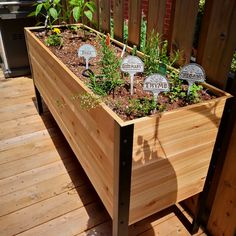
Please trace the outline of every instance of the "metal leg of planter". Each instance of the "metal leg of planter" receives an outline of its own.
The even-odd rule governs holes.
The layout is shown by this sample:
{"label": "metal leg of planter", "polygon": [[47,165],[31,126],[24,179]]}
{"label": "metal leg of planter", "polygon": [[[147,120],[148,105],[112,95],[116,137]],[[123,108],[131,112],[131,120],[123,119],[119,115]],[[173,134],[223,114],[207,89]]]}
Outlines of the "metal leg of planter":
{"label": "metal leg of planter", "polygon": [[205,183],[203,190],[200,194],[197,206],[195,218],[193,220],[191,228],[191,234],[195,234],[199,230],[202,217],[205,213],[205,202],[209,194],[210,187],[213,180],[214,176],[216,170],[217,162],[219,162],[219,158],[221,158],[221,170],[219,171],[222,171],[224,161],[224,157],[220,157],[220,155],[224,155],[224,150],[222,153],[222,149],[225,149],[227,145],[227,141],[224,140],[228,138],[226,137],[225,136],[226,130],[229,130],[229,125],[232,121],[232,116],[235,116],[235,103],[236,105],[235,99],[232,98],[227,100],[218,133],[216,142],[210,164]]}
{"label": "metal leg of planter", "polygon": [[43,108],[41,95],[36,86],[34,86],[35,90],[36,99],[37,103],[37,107],[38,113],[40,116],[43,112]]}
{"label": "metal leg of planter", "polygon": [[115,166],[114,175],[114,190],[113,195],[114,193],[113,202],[114,202],[113,207],[114,207],[113,212],[114,212],[113,217],[113,236],[128,236],[129,215],[130,197],[131,179],[132,157],[133,135],[133,124],[125,127],[121,127],[117,124],[116,130],[119,134],[120,139],[116,141],[116,146],[119,156],[116,156],[114,166]]}

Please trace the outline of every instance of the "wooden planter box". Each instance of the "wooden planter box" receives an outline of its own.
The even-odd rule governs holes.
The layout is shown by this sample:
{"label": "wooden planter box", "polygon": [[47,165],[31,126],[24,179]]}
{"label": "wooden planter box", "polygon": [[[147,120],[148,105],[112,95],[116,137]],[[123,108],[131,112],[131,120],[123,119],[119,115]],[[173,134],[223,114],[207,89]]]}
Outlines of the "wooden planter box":
{"label": "wooden planter box", "polygon": [[[36,89],[40,93],[66,138],[114,222],[114,235],[119,235],[127,226],[167,207],[181,201],[202,191],[207,173],[219,125],[226,100],[230,95],[208,84],[204,85],[220,97],[212,100],[170,111],[161,114],[125,122],[120,119],[115,113],[104,104],[94,109],[87,111],[80,108],[79,101],[70,99],[73,94],[90,93],[89,89],[82,83],[80,79],[67,68],[52,52],[31,33],[32,28],[25,29],[29,56],[31,63],[34,82]],[[64,105],[58,107],[58,101],[62,101]]]}

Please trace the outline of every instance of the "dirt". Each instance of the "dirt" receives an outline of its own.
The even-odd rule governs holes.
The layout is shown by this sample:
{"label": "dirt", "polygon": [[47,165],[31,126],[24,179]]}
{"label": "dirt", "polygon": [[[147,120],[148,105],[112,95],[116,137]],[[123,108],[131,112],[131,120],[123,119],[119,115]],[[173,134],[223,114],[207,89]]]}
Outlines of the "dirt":
{"label": "dirt", "polygon": [[[130,99],[141,99],[145,98],[151,102],[153,95],[147,92],[143,91],[143,82],[145,78],[144,74],[139,74],[135,76],[134,83],[134,94],[132,97],[130,94],[130,88],[129,77],[123,74],[123,79],[125,80],[125,84],[115,90],[114,93],[109,94],[104,101],[106,104],[124,120],[130,120],[147,115],[151,115],[157,113],[171,110],[191,104],[192,103],[185,99],[178,99],[177,101],[171,102],[167,94],[161,93],[158,97],[157,107],[149,112],[147,114],[139,110],[130,111],[129,107],[130,103]],[[101,67],[100,64],[101,56],[101,49],[99,37],[94,33],[89,32],[85,32],[82,30],[78,30],[75,32],[66,29],[61,31],[61,35],[63,36],[63,46],[52,46],[48,47],[66,66],[86,84],[88,83],[88,78],[82,75],[85,68],[85,62],[83,58],[79,58],[77,53],[77,49],[83,44],[87,43],[92,45],[96,48],[97,52],[97,58],[91,58],[89,62],[89,68],[93,71],[95,75],[99,75]],[[215,95],[209,94],[207,90],[202,90],[198,92],[199,94],[200,101],[203,101],[215,98]],[[45,41],[46,37],[44,32],[35,32],[35,35],[43,42]],[[117,47],[119,46],[112,45],[115,49],[117,53],[117,57],[121,57],[122,48]],[[183,84],[182,86],[184,91],[187,91],[189,85]]]}

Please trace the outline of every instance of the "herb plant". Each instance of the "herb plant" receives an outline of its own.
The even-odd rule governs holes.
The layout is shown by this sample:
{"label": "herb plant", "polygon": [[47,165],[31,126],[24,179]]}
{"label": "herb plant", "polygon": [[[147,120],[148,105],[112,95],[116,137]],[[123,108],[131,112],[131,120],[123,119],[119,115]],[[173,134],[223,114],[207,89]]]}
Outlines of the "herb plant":
{"label": "herb plant", "polygon": [[129,115],[137,117],[141,117],[143,116],[150,115],[152,111],[156,109],[156,101],[155,103],[154,99],[150,100],[147,98],[144,98],[140,99],[131,99],[129,100],[129,104],[126,110],[126,113]]}
{"label": "herb plant", "polygon": [[160,64],[164,63],[165,64],[169,66],[171,66],[176,63],[179,59],[179,55],[180,55],[179,51],[176,51],[172,52],[170,56],[168,56],[168,49],[167,51],[168,44],[167,40],[161,42],[161,38],[158,33],[156,33],[152,31],[147,41],[144,50],[145,57],[144,55],[145,72],[147,76],[148,75],[160,72]]}
{"label": "herb plant", "polygon": [[105,90],[108,94],[113,91],[114,93],[115,88],[121,85],[125,82],[121,79],[120,64],[121,66],[121,59],[117,57],[116,53],[114,49],[111,45],[107,45],[104,37],[101,41],[102,50],[101,48],[102,54],[101,65],[102,69],[101,70],[103,76],[104,84],[104,86],[103,84]]}
{"label": "herb plant", "polygon": [[114,49],[110,44],[110,40],[107,36],[107,38],[102,38],[101,43],[101,48],[102,56],[100,64],[101,64],[101,75],[97,76],[93,74],[90,74],[88,86],[94,93],[101,96],[105,96],[113,92],[113,96],[114,95],[115,87],[120,86],[124,83],[123,79],[121,79],[121,73],[119,69],[121,64],[121,59],[118,58]]}
{"label": "herb plant", "polygon": [[52,34],[47,37],[45,41],[46,45],[49,46],[60,46],[60,48],[63,44],[63,41],[60,29],[58,28],[54,28],[53,27]]}
{"label": "herb plant", "polygon": [[200,85],[194,84],[190,87],[190,94],[188,96],[188,100],[192,103],[197,103],[201,101],[199,91],[200,91],[204,88]]}

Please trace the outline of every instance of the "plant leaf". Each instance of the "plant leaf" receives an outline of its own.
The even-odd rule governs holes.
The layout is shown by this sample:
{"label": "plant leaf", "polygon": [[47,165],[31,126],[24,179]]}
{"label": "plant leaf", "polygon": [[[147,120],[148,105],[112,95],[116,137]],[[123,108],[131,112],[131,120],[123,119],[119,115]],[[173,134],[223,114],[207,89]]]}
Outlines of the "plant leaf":
{"label": "plant leaf", "polygon": [[90,20],[88,21],[92,21],[93,15],[91,11],[89,10],[85,11],[84,10],[84,15]]}
{"label": "plant leaf", "polygon": [[85,7],[86,7],[92,12],[94,12],[96,7],[95,8],[95,4],[92,2],[86,2]]}
{"label": "plant leaf", "polygon": [[54,8],[50,8],[49,11],[50,14],[55,21],[58,17],[58,13],[56,9]]}
{"label": "plant leaf", "polygon": [[78,7],[74,7],[73,10],[73,17],[76,22],[78,22],[80,18],[81,14],[81,8],[77,6]]}
{"label": "plant leaf", "polygon": [[37,16],[40,12],[43,6],[43,3],[41,3],[37,5],[35,12],[35,16]]}
{"label": "plant leaf", "polygon": [[58,5],[60,2],[60,0],[55,0],[52,2],[56,5]]}
{"label": "plant leaf", "polygon": [[26,16],[29,17],[36,16],[36,12],[34,11],[30,13]]}

